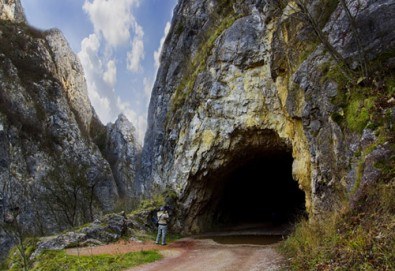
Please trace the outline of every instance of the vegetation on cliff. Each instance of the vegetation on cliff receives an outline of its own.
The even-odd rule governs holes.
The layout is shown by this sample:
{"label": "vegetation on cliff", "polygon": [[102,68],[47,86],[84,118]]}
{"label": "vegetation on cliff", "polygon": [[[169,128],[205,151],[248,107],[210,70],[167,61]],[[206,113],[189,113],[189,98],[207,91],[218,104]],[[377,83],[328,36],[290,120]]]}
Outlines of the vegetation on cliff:
{"label": "vegetation on cliff", "polygon": [[[322,71],[321,84],[333,82],[337,85],[337,95],[330,101],[339,109],[331,115],[331,119],[337,123],[345,133],[355,134],[372,133],[375,139],[371,143],[361,147],[355,154],[356,166],[355,181],[351,189],[342,188],[337,191],[339,200],[334,211],[299,222],[290,237],[282,244],[281,250],[290,258],[290,270],[395,270],[395,170],[395,139],[393,131],[394,83],[393,70],[388,66],[382,64],[395,56],[393,51],[383,53],[368,61],[363,50],[358,48],[357,52],[358,68],[351,69],[346,59],[337,59],[332,55],[332,60],[322,64]],[[380,176],[376,182],[365,175],[367,160],[383,146],[390,152],[388,157],[375,160],[372,166],[378,171]],[[355,44],[359,43],[359,30],[353,28]],[[344,1],[340,1],[343,8],[348,8]],[[351,26],[356,23],[351,20]]]}

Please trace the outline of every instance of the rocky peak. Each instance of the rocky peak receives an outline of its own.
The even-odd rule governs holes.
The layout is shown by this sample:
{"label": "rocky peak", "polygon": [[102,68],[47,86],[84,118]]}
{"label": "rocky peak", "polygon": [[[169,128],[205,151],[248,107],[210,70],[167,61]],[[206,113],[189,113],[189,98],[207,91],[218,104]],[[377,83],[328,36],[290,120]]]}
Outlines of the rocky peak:
{"label": "rocky peak", "polygon": [[90,129],[90,125],[94,114],[88,95],[83,69],[81,64],[77,56],[71,49],[67,41],[62,32],[56,29],[52,29],[46,32],[45,39],[52,52],[52,57],[56,66],[56,70],[55,75],[66,91],[69,102],[71,107],[82,127],[87,133]]}
{"label": "rocky peak", "polygon": [[137,196],[137,186],[135,182],[135,176],[141,149],[136,140],[135,133],[135,129],[132,123],[127,118],[124,114],[120,114],[114,124],[111,123],[106,126],[107,131],[106,134],[106,141],[104,154],[111,166],[120,196],[124,198],[128,198]]}
{"label": "rocky peak", "polygon": [[116,133],[120,136],[128,143],[134,143],[135,139],[135,128],[133,125],[124,114],[120,114],[114,124],[109,124],[109,127]]}
{"label": "rocky peak", "polygon": [[12,21],[16,23],[25,23],[26,21],[25,15],[20,0],[0,0],[0,19],[3,20],[7,20]]}

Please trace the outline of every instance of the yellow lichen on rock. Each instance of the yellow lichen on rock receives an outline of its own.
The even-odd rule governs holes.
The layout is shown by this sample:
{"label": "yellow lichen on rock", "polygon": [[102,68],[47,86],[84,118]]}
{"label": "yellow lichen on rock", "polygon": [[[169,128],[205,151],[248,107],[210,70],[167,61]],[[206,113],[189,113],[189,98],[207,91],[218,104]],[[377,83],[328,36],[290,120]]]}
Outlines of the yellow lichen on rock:
{"label": "yellow lichen on rock", "polygon": [[[292,173],[295,180],[298,181],[300,188],[306,193],[306,211],[311,212],[313,207],[311,201],[311,186],[310,182],[311,178],[311,158],[306,137],[304,133],[302,122],[298,119],[292,118],[287,111],[286,107],[286,103],[289,93],[290,87],[287,78],[282,77],[278,77],[275,83],[277,94],[281,107],[278,112],[270,112],[270,116],[266,116],[266,120],[273,125],[273,129],[277,132],[279,136],[287,141],[291,142],[292,148],[292,155],[294,159],[292,169]],[[303,95],[296,95],[297,99],[293,102],[298,105],[297,111],[301,111],[305,102]]]}
{"label": "yellow lichen on rock", "polygon": [[260,120],[257,116],[253,115],[248,115],[246,118],[245,125],[246,123],[246,128],[252,127],[256,127],[260,125]]}
{"label": "yellow lichen on rock", "polygon": [[306,137],[304,135],[303,127],[301,122],[297,121],[294,126],[295,128],[295,136],[293,139],[293,154],[294,160],[292,169],[292,173],[294,177],[298,182],[301,188],[306,194],[306,210],[311,213],[313,208],[311,198],[311,155],[309,151]]}
{"label": "yellow lichen on rock", "polygon": [[214,141],[215,141],[216,134],[211,130],[204,130],[202,133],[201,139],[201,143],[200,146],[199,151],[202,151],[201,152],[209,150],[212,146]]}
{"label": "yellow lichen on rock", "polygon": [[288,95],[287,79],[279,76],[277,78],[275,83],[278,94],[282,107],[286,106],[286,102]]}

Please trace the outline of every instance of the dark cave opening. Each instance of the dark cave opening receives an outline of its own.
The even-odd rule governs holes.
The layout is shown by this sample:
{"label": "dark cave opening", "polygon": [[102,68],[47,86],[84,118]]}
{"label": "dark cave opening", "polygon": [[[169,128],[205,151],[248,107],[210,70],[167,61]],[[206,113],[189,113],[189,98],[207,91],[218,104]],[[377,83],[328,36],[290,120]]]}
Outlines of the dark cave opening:
{"label": "dark cave opening", "polygon": [[213,214],[213,226],[217,228],[238,227],[245,225],[255,225],[263,227],[279,227],[283,225],[291,225],[301,215],[305,215],[305,193],[298,187],[298,183],[292,178],[292,166],[293,158],[289,152],[281,151],[277,152],[269,152],[258,155],[249,161],[245,162],[226,174],[219,183],[213,195],[215,199]]}

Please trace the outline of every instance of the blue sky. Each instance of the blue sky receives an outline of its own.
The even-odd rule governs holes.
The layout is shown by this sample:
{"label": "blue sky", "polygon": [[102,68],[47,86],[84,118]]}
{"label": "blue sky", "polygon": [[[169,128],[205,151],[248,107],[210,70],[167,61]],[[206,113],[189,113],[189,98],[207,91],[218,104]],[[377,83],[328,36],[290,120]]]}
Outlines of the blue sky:
{"label": "blue sky", "polygon": [[138,140],[142,142],[147,125],[146,118],[151,91],[159,63],[159,58],[161,46],[169,29],[172,14],[178,0],[47,0],[21,0],[28,20],[30,24],[40,29],[59,28],[65,35],[72,49],[79,57],[83,66],[88,88],[88,93],[92,104],[103,123],[113,122],[120,113],[124,113],[136,128]]}

